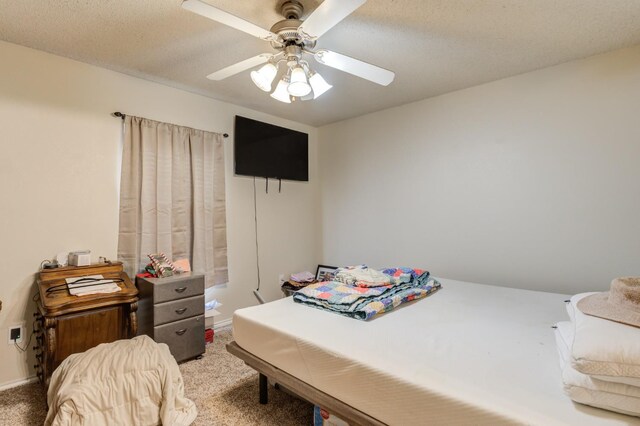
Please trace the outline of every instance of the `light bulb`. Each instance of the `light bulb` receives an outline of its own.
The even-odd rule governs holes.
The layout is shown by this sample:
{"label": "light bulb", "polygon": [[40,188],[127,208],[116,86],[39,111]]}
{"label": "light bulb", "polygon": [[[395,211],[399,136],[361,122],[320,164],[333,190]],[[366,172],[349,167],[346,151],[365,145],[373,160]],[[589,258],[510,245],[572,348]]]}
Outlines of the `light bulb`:
{"label": "light bulb", "polygon": [[267,92],[271,91],[271,85],[277,73],[277,67],[271,63],[267,63],[257,71],[252,71],[250,75],[252,80],[256,85],[260,89]]}
{"label": "light bulb", "polygon": [[299,65],[292,69],[291,74],[290,83],[288,86],[288,93],[293,96],[298,97],[303,97],[311,92],[311,86],[308,84],[307,79],[305,72],[302,67]]}
{"label": "light bulb", "polygon": [[279,82],[274,92],[270,96],[275,99],[285,103],[291,103],[290,97],[287,88],[289,84],[287,77],[283,77]]}
{"label": "light bulb", "polygon": [[309,82],[313,90],[314,95],[313,99],[316,99],[324,93],[333,87],[333,86],[327,83],[319,73],[315,73],[309,78]]}

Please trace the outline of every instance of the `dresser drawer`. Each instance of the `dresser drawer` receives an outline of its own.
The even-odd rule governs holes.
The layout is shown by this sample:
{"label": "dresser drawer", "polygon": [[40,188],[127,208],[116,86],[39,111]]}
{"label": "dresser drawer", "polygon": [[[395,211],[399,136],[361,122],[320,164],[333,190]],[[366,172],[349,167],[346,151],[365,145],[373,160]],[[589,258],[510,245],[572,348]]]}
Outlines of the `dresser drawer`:
{"label": "dresser drawer", "polygon": [[204,294],[204,276],[195,276],[197,277],[175,278],[171,277],[154,280],[153,302],[155,304]]}
{"label": "dresser drawer", "polygon": [[154,340],[159,343],[164,343],[168,345],[171,352],[174,357],[178,362],[193,358],[205,352],[204,327],[205,320],[203,315],[155,327],[154,328]]}
{"label": "dresser drawer", "polygon": [[204,306],[205,300],[203,295],[189,298],[186,298],[154,305],[154,324],[155,326],[175,321],[184,319],[198,315],[202,315],[204,312]]}

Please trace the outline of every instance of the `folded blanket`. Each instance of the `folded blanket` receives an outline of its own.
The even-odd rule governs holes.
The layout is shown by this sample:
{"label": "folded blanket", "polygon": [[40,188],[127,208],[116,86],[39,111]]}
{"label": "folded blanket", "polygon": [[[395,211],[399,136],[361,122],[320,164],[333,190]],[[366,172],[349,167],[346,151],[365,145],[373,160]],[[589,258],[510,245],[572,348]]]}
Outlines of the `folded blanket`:
{"label": "folded blanket", "polygon": [[584,314],[576,306],[579,300],[593,293],[584,293],[572,296],[567,310],[575,325],[575,339],[572,346],[571,357],[571,365],[579,372],[593,376],[603,380],[640,386],[640,328],[635,327]]}
{"label": "folded blanket", "polygon": [[293,298],[295,302],[363,320],[368,320],[379,314],[391,311],[400,304],[425,297],[441,287],[440,283],[433,278],[425,280],[413,280],[405,283],[367,288],[347,285],[338,281],[323,282],[310,285],[293,294]]}
{"label": "folded blanket", "polygon": [[570,350],[574,341],[573,323],[564,321],[556,324],[555,334],[565,392],[573,400],[580,403],[629,415],[640,416],[640,388],[633,386],[601,380],[581,373],[574,369],[569,361],[571,357]]}
{"label": "folded blanket", "polygon": [[392,277],[399,282],[410,282],[414,280],[421,282],[426,282],[429,278],[431,274],[427,271],[422,269],[417,269],[406,267],[397,267],[395,268],[387,268],[382,271],[383,274],[388,275]]}
{"label": "folded blanket", "polygon": [[391,285],[401,282],[390,275],[385,274],[380,271],[370,268],[365,265],[354,266],[342,267],[337,269],[333,280],[350,286],[367,287],[377,287]]}

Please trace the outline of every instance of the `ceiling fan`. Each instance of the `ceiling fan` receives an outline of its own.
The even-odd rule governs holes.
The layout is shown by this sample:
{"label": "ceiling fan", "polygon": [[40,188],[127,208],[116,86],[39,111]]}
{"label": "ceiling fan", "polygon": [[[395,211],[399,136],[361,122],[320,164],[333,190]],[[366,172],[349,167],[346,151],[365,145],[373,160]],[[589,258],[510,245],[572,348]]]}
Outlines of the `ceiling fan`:
{"label": "ceiling fan", "polygon": [[366,2],[366,0],[324,0],[305,21],[300,20],[304,10],[302,4],[296,0],[286,0],[281,7],[281,12],[285,19],[274,24],[268,31],[232,14],[217,8],[200,0],[183,0],[182,7],[187,10],[247,33],[270,43],[275,52],[263,53],[217,71],[207,76],[208,79],[219,81],[251,68],[264,64],[260,69],[251,72],[252,81],[263,91],[270,92],[281,63],[286,63],[284,73],[270,97],[286,103],[297,100],[315,99],[333,87],[318,73],[313,71],[305,58],[311,56],[320,63],[387,87],[392,82],[395,76],[393,72],[348,56],[325,49],[314,50],[317,39]]}

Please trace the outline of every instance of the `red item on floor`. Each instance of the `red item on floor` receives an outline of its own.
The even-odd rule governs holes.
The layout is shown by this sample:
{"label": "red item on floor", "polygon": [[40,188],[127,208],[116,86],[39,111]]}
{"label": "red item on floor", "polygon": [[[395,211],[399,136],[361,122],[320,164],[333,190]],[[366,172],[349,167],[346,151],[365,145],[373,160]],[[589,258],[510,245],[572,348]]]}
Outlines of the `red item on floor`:
{"label": "red item on floor", "polygon": [[206,329],[205,330],[205,342],[208,343],[213,343],[214,339],[214,330],[210,328]]}

